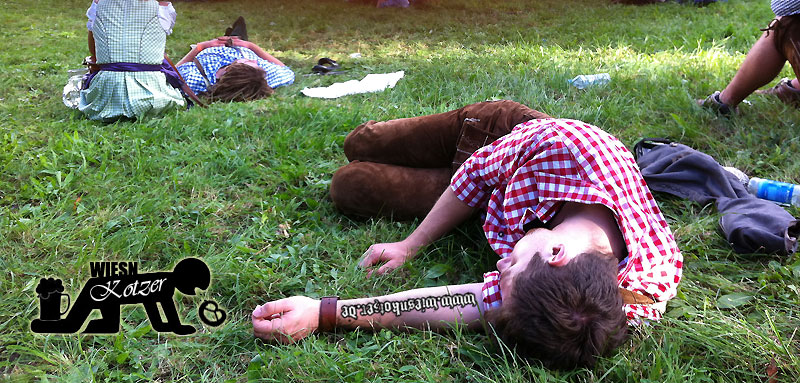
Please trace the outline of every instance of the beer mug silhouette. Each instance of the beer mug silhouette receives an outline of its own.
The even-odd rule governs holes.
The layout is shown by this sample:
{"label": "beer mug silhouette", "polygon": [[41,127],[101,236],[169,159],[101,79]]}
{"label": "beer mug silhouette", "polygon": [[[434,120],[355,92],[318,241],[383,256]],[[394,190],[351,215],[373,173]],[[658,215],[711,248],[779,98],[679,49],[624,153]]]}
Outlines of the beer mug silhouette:
{"label": "beer mug silhouette", "polygon": [[[62,315],[69,311],[70,305],[70,296],[67,294],[62,294],[64,288],[60,279],[48,278],[42,278],[36,288],[40,301],[40,320],[45,321],[56,321],[60,320]],[[60,307],[61,305],[61,297],[67,296],[67,304],[66,309],[62,312]]]}

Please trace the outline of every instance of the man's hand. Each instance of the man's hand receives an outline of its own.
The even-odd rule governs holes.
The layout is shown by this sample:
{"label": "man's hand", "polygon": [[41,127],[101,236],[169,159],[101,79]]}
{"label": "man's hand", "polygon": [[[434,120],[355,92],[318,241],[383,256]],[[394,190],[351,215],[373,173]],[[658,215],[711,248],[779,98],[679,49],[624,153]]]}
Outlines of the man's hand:
{"label": "man's hand", "polygon": [[221,36],[215,39],[223,44],[223,45],[233,47],[241,47],[250,48],[251,42],[243,40],[241,40],[239,36]]}
{"label": "man's hand", "polygon": [[[400,242],[376,244],[369,247],[364,254],[359,266],[369,269],[368,276],[375,272],[380,275],[397,268],[404,264],[407,260],[415,256],[419,247],[417,246],[410,246],[406,240]],[[382,262],[386,262],[376,270],[372,268]]]}
{"label": "man's hand", "polygon": [[197,49],[201,51],[208,48],[215,47],[225,46],[225,41],[221,40],[218,38],[198,43],[197,45]]}
{"label": "man's hand", "polygon": [[255,336],[267,341],[277,341],[283,343],[293,343],[309,335],[318,328],[320,301],[301,296],[296,296],[267,303],[256,308],[252,314],[252,321]]}

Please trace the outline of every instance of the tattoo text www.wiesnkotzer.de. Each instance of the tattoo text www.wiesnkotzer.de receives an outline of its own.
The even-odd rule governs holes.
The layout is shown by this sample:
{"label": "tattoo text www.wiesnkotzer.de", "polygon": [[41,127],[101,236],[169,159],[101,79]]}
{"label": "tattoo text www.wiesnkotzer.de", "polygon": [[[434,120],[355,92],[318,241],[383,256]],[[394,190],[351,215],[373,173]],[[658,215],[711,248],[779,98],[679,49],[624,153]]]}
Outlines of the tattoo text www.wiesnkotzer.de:
{"label": "tattoo text www.wiesnkotzer.de", "polygon": [[386,300],[382,301],[376,298],[371,302],[362,304],[342,305],[341,310],[341,314],[343,318],[348,318],[357,319],[358,315],[367,316],[378,314],[383,315],[389,313],[399,316],[405,312],[415,311],[424,312],[429,309],[436,310],[442,307],[446,307],[450,308],[472,306],[478,307],[474,293],[466,293],[464,294],[451,294],[440,296],[431,296],[405,299],[396,301]]}

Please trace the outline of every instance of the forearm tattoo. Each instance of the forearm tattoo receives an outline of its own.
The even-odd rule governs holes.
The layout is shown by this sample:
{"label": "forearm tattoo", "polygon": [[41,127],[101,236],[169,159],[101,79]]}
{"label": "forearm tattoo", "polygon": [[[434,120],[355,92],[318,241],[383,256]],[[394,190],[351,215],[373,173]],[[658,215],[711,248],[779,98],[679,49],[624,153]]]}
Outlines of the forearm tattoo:
{"label": "forearm tattoo", "polygon": [[383,315],[391,313],[398,317],[403,313],[414,311],[424,312],[427,310],[436,310],[443,307],[452,308],[459,307],[463,308],[469,306],[477,307],[478,303],[473,293],[467,293],[463,294],[451,294],[440,296],[431,296],[407,299],[398,301],[375,299],[371,302],[362,304],[344,305],[341,306],[341,316],[344,318],[358,319],[358,315],[365,316],[369,316],[377,314]]}

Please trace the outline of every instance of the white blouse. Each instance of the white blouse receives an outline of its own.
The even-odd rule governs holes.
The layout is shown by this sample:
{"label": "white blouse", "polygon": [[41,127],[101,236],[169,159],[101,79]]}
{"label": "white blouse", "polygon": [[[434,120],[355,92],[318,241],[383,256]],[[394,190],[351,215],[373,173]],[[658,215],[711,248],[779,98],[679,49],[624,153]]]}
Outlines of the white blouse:
{"label": "white blouse", "polygon": [[[159,4],[158,13],[159,22],[167,35],[171,34],[175,23],[177,14],[171,2],[167,2],[167,5],[163,5]],[[87,29],[91,32],[96,15],[96,5],[101,0],[93,0],[86,13],[88,19],[87,24]]]}

